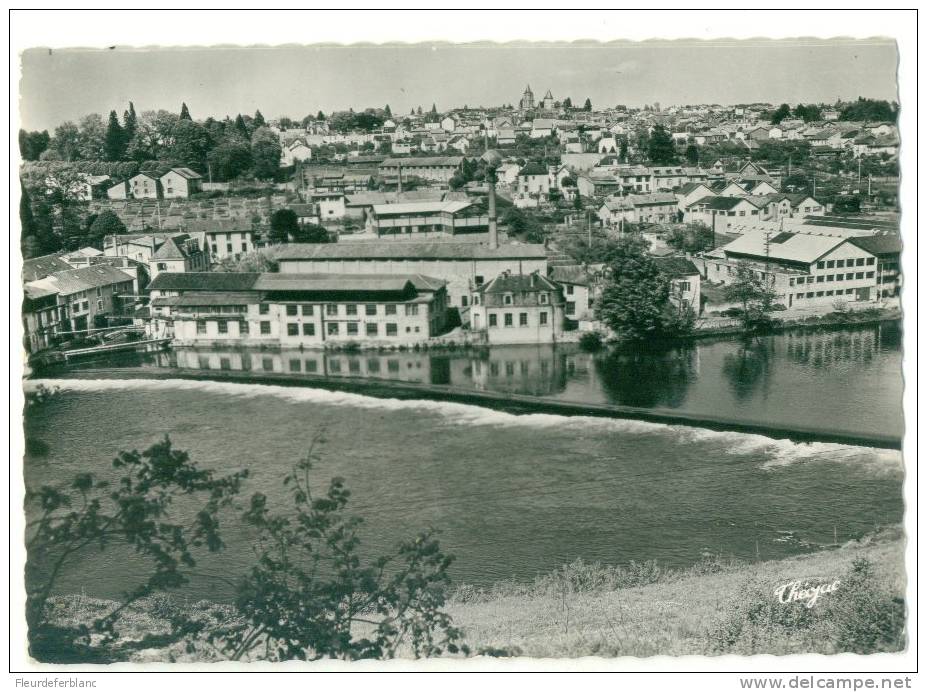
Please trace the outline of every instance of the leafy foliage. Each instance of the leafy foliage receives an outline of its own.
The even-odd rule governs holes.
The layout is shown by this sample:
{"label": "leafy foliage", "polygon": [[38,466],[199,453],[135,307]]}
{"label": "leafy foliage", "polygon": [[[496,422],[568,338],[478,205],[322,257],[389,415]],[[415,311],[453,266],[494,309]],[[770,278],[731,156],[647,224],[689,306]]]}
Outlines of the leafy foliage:
{"label": "leafy foliage", "polygon": [[716,652],[748,655],[767,652],[781,646],[783,641],[789,642],[793,651],[831,653],[850,652],[860,654],[898,651],[904,648],[904,632],[905,612],[903,599],[896,597],[876,578],[872,563],[864,558],[855,558],[849,571],[840,581],[838,589],[810,609],[801,600],[782,604],[769,592],[746,585],[710,629],[709,635]]}
{"label": "leafy foliage", "polygon": [[581,350],[592,353],[599,351],[603,348],[604,344],[602,335],[597,331],[588,331],[590,332],[585,332],[580,336],[579,343]]}
{"label": "leafy foliage", "polygon": [[844,105],[840,114],[840,120],[847,121],[877,121],[896,122],[898,113],[898,104],[882,100],[870,99],[859,97],[858,101]]}
{"label": "leafy foliage", "polygon": [[278,209],[271,214],[270,226],[271,224],[270,237],[272,241],[283,243],[289,242],[290,237],[295,235],[298,231],[299,227],[298,218],[295,212],[291,209]]}
{"label": "leafy foliage", "polygon": [[620,339],[633,342],[651,339],[681,336],[691,331],[694,321],[694,315],[691,309],[671,294],[671,278],[662,271],[655,260],[648,252],[649,244],[638,235],[627,235],[617,241],[607,243],[603,253],[607,266],[605,287],[595,307],[597,317],[610,327]]}
{"label": "leafy foliage", "polygon": [[48,149],[51,139],[48,130],[28,132],[21,129],[18,136],[19,145],[21,157],[25,160],[30,161],[38,160],[42,153]]}
{"label": "leafy foliage", "polygon": [[258,250],[254,250],[238,257],[231,256],[227,256],[217,265],[213,267],[212,271],[229,272],[255,272],[259,273],[274,272],[278,271],[278,263],[265,252]]}
{"label": "leafy foliage", "polygon": [[679,226],[673,226],[666,235],[665,242],[672,248],[692,254],[711,248],[712,244],[712,233],[710,228],[702,222],[695,222]]}
{"label": "leafy foliage", "polygon": [[700,152],[698,146],[694,144],[689,144],[686,148],[685,154],[686,160],[690,165],[694,166],[698,165],[700,157]]}
{"label": "leafy foliage", "polygon": [[317,224],[306,223],[298,225],[296,231],[292,233],[294,243],[327,243],[333,241],[328,232],[324,227]]}
{"label": "leafy foliage", "polygon": [[[69,483],[27,488],[27,557],[26,572],[28,637],[31,654],[40,661],[87,660],[92,634],[101,635],[103,643],[115,640],[119,636],[113,624],[121,611],[132,602],[157,591],[181,587],[196,564],[195,550],[219,551],[223,546],[219,533],[219,511],[232,503],[248,473],[242,470],[220,478],[191,462],[185,452],[174,450],[168,437],[144,451],[121,452],[111,465],[119,480],[112,482],[87,472],[78,472]],[[47,607],[59,576],[66,567],[77,563],[84,549],[104,550],[114,543],[127,544],[148,567],[149,575],[125,595],[123,602],[89,626],[63,627],[49,624]],[[185,525],[172,520],[171,507],[179,497],[195,498],[198,505],[191,522]],[[27,407],[46,405],[51,396],[43,392],[27,400]]]}
{"label": "leafy foliage", "polygon": [[124,157],[127,144],[126,134],[119,122],[116,112],[112,110],[109,115],[109,119],[105,136],[104,149],[105,155],[107,160],[114,161],[120,160]]}
{"label": "leafy foliage", "polygon": [[789,117],[791,113],[790,108],[788,104],[783,103],[773,112],[770,119],[773,125],[778,125],[783,120]]}
{"label": "leafy foliage", "polygon": [[757,273],[741,263],[737,268],[733,279],[725,288],[725,298],[741,305],[740,319],[747,330],[756,330],[770,325],[770,315],[776,295],[774,290],[758,277]]}
{"label": "leafy foliage", "polygon": [[271,513],[265,494],[255,493],[243,518],[257,531],[257,561],[247,576],[240,582],[236,606],[242,618],[208,634],[208,641],[234,661],[253,654],[267,660],[312,660],[329,657],[351,660],[395,657],[401,645],[408,645],[416,657],[469,652],[448,615],[443,612],[451,557],[443,553],[431,530],[400,544],[394,555],[365,562],[360,556],[359,519],[345,512],[350,495],[341,478],[333,478],[324,494],[314,495],[308,474],[319,457],[315,451],[322,440],[317,434],[307,455],[284,480],[293,505],[281,514]]}
{"label": "leafy foliage", "polygon": [[209,136],[206,130],[202,125],[187,118],[181,118],[175,124],[171,131],[172,144],[169,149],[169,157],[195,170],[204,170],[210,146]]}
{"label": "leafy foliage", "polygon": [[96,216],[89,226],[87,237],[88,241],[96,245],[101,244],[105,236],[110,235],[118,234],[126,232],[126,226],[121,220],[113,211],[106,209]]}
{"label": "leafy foliage", "polygon": [[266,179],[273,178],[278,171],[282,151],[277,136],[267,127],[256,129],[251,138],[251,153],[254,172],[255,176],[260,179]]}
{"label": "leafy foliage", "polygon": [[647,148],[650,161],[656,165],[662,165],[671,164],[676,162],[676,155],[675,146],[671,136],[664,126],[660,125],[655,125],[650,135]]}
{"label": "leafy foliage", "polygon": [[815,122],[821,120],[821,108],[816,105],[805,105],[799,104],[794,111],[794,116],[801,119],[805,122]]}
{"label": "leafy foliage", "polygon": [[207,155],[207,162],[214,178],[218,181],[227,181],[232,180],[244,174],[250,169],[252,164],[251,149],[246,140],[235,136],[230,136],[213,148]]}
{"label": "leafy foliage", "polygon": [[529,243],[543,243],[547,236],[547,232],[542,222],[533,213],[511,206],[506,209],[501,216],[500,220],[508,229],[510,233]]}

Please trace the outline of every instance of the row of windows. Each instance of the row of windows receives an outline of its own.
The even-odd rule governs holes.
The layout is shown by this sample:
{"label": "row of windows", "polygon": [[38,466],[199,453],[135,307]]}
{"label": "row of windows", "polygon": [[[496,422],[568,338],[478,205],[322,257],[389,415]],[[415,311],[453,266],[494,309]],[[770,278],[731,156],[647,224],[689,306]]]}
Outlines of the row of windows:
{"label": "row of windows", "polygon": [[823,261],[818,261],[816,265],[818,269],[831,268],[837,268],[859,266],[871,266],[875,264],[875,257],[868,257],[870,258],[843,259]]}
{"label": "row of windows", "polygon": [[790,285],[809,283],[808,284],[814,283],[831,282],[836,281],[869,279],[874,278],[875,272],[871,271],[869,272],[857,272],[855,273],[819,275],[815,277],[798,277],[790,280]]}
{"label": "row of windows", "polygon": [[[287,327],[287,336],[316,336],[316,325],[312,323],[289,323]],[[360,323],[354,322],[344,323],[344,333],[349,336],[357,336],[360,332]],[[365,328],[365,334],[369,337],[376,337],[380,335],[380,325],[376,323],[366,323]],[[333,322],[326,325],[327,335],[334,336],[340,335],[342,324]],[[385,336],[398,336],[398,325],[395,323],[385,323]],[[207,320],[196,320],[196,334],[201,335],[207,335]],[[218,334],[229,334],[228,320],[216,320]],[[260,321],[260,335],[270,335],[272,332],[271,321]],[[239,334],[246,335],[250,333],[249,324],[245,321],[239,321]],[[406,326],[406,333],[420,333],[420,326]]]}
{"label": "row of windows", "polygon": [[[234,254],[233,247],[232,243],[226,243],[226,254]],[[244,253],[248,253],[248,245],[246,242],[242,242],[240,252]],[[211,246],[212,254],[217,255],[218,253],[218,246],[215,242]]]}
{"label": "row of windows", "polygon": [[[549,300],[549,294],[545,292],[543,293],[539,293],[539,303],[544,305],[548,304]],[[509,294],[504,294],[503,299],[503,305],[513,305],[513,295]],[[475,304],[478,304],[478,301],[474,300]],[[573,289],[570,285],[569,289]],[[571,293],[573,291],[568,291]]]}
{"label": "row of windows", "polygon": [[[301,372],[304,368],[307,373],[319,373],[319,361],[315,359],[307,359],[303,361],[296,359],[289,359],[288,364],[290,372]],[[399,373],[401,364],[398,360],[391,359],[386,362],[386,368],[388,372]],[[333,374],[342,372],[342,362],[338,360],[331,360],[328,364],[328,371]],[[361,362],[355,359],[347,361],[349,373],[361,373]],[[274,359],[270,357],[263,357],[261,365],[263,370],[269,372],[274,371]],[[380,372],[380,362],[374,358],[367,361],[367,372]],[[243,354],[241,362],[241,370],[252,370],[251,358],[249,354]],[[231,359],[227,357],[219,357],[219,367],[223,370],[232,370]],[[208,356],[200,356],[198,364],[200,369],[213,369]],[[421,370],[421,363],[407,363],[407,369],[417,368]]]}
{"label": "row of windows", "polygon": [[803,293],[795,293],[795,300],[809,299],[817,297],[834,296],[840,296],[845,295],[850,296],[854,295],[854,289],[838,289],[834,290],[822,291]]}
{"label": "row of windows", "polygon": [[209,306],[201,306],[191,307],[189,311],[198,313],[225,314],[245,314],[247,311],[247,307],[240,305],[213,305]]}
{"label": "row of windows", "polygon": [[[311,316],[315,315],[314,304],[286,304],[286,316]],[[405,304],[404,309],[405,316],[414,316],[419,314],[419,304]],[[340,311],[338,304],[325,304],[325,316],[338,316]],[[359,306],[355,304],[344,304],[344,314],[348,316],[355,316],[359,314]],[[364,309],[365,316],[378,316],[378,306],[374,304],[365,304]],[[383,313],[388,316],[397,314],[397,304],[385,304]],[[259,313],[264,316],[270,313],[270,305],[263,302],[259,307]]]}
{"label": "row of windows", "polygon": [[[207,321],[199,319],[196,322],[196,330],[198,335],[205,335],[207,332]],[[216,320],[217,330],[219,334],[228,334],[228,320]],[[246,335],[250,333],[249,325],[247,321],[239,321],[239,335]],[[268,330],[266,333],[270,333],[269,328],[269,322],[268,325]],[[265,333],[263,330],[263,322],[262,325],[262,333]]]}
{"label": "row of windows", "polygon": [[[514,327],[514,313],[503,313],[503,327]],[[522,327],[529,326],[528,315],[525,311],[518,314],[518,326]],[[498,327],[498,316],[495,312],[488,315],[488,322],[490,327]],[[548,314],[545,310],[539,313],[539,324],[543,326],[548,324]]]}

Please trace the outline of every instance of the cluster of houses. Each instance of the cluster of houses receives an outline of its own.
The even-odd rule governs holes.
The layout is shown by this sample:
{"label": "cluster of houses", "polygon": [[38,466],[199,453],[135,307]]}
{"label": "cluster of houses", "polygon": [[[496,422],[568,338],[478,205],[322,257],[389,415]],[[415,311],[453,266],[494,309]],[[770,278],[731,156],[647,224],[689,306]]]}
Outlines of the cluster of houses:
{"label": "cluster of houses", "polygon": [[[185,199],[202,190],[203,179],[200,174],[187,167],[166,167],[161,169],[142,171],[126,179],[116,181],[108,175],[99,175],[83,174],[68,182],[68,193],[74,199],[87,202],[103,197],[113,200],[124,200],[133,199],[146,200]],[[47,189],[52,189],[62,184],[54,178],[50,176],[45,182]]]}
{"label": "cluster of houses", "polygon": [[183,199],[202,190],[202,176],[189,168],[183,167],[175,167],[162,170],[142,171],[131,177],[107,187],[106,194],[109,199],[119,200],[124,199]]}
{"label": "cluster of houses", "polygon": [[464,155],[475,145],[489,138],[497,148],[513,145],[520,136],[532,139],[555,138],[565,153],[618,154],[623,140],[633,154],[636,144],[634,135],[660,125],[667,129],[676,144],[701,146],[735,141],[748,154],[767,140],[809,142],[812,156],[827,157],[846,152],[856,156],[897,155],[899,143],[897,128],[892,123],[843,121],[835,108],[823,108],[819,121],[809,122],[793,117],[774,123],[767,118],[774,107],[770,104],[728,107],[711,105],[628,110],[622,107],[587,110],[568,107],[548,91],[539,100],[528,85],[514,107],[505,109],[456,109],[444,114],[430,113],[399,117],[390,115],[373,131],[335,132],[326,120],[312,120],[303,127],[286,129],[270,124],[278,134],[283,152],[281,165],[292,165],[297,161],[310,162],[313,158],[313,148],[344,144],[350,151],[335,156],[336,161],[350,160],[352,150],[373,146],[377,151],[390,151],[393,155],[426,154]]}
{"label": "cluster of houses", "polygon": [[[144,325],[151,338],[167,338],[188,346],[246,346],[322,348],[350,344],[370,346],[413,345],[443,336],[457,328],[456,338],[490,344],[553,343],[567,339],[567,331],[601,329],[594,313],[605,275],[603,265],[583,266],[558,260],[542,245],[507,243],[491,245],[471,242],[369,241],[284,246],[276,255],[279,270],[272,273],[211,272],[206,234],[150,234],[108,238],[104,252],[90,250],[26,260],[23,273],[25,346],[30,353],[50,347],[55,338],[106,328],[114,317]],[[656,261],[671,280],[671,300],[698,313],[703,312],[702,282],[724,286],[745,266],[775,290],[777,302],[787,309],[842,303],[868,303],[897,295],[900,288],[900,241],[897,234],[885,233],[845,237],[824,233],[745,232],[730,243],[693,257],[661,256]]]}
{"label": "cluster of houses", "polygon": [[[751,161],[649,166],[625,163],[623,148],[635,149],[631,134],[663,124],[678,144],[737,140],[750,150],[766,139],[807,140],[815,151],[825,146],[862,155],[895,153],[889,144],[898,138],[893,125],[842,122],[825,109],[822,124],[785,120],[775,125],[762,121],[763,106],[583,110],[566,107],[548,91],[538,100],[528,86],[512,110],[460,109],[447,114],[388,118],[373,132],[335,132],[321,119],[295,130],[276,127],[282,150],[281,166],[296,166],[293,187],[301,199],[288,203],[300,222],[353,228],[333,243],[284,245],[275,250],[275,273],[229,273],[210,271],[223,259],[248,253],[266,242],[250,218],[194,218],[179,228],[108,236],[102,250],[87,249],[27,260],[23,273],[25,346],[30,353],[50,347],[58,337],[85,334],[123,319],[144,326],[149,336],[192,346],[326,347],[350,344],[373,346],[410,345],[447,337],[492,344],[551,343],[571,338],[569,332],[602,329],[594,314],[607,271],[603,265],[579,265],[541,244],[510,242],[495,218],[498,194],[519,208],[545,206],[557,198],[580,201],[611,234],[627,227],[701,221],[724,241],[697,256],[659,256],[658,265],[670,279],[672,301],[700,315],[705,309],[704,283],[723,287],[745,265],[773,288],[785,309],[842,302],[866,303],[897,295],[901,285],[899,235],[865,228],[822,228],[825,206],[812,195],[793,193],[782,188],[781,175]],[[175,206],[204,188],[202,176],[189,168],[171,167],[114,181],[105,176],[84,176],[81,199],[172,200]],[[523,136],[559,147],[560,164],[548,165],[503,154],[487,145],[507,147]],[[475,143],[495,172],[495,183],[470,182],[452,191],[450,182],[463,171]],[[315,164],[313,149],[336,143],[352,148],[335,166]]]}
{"label": "cluster of houses", "polygon": [[24,298],[22,313],[24,332],[24,347],[27,352],[34,353],[51,347],[56,337],[85,335],[96,329],[108,326],[112,317],[131,318],[139,290],[139,268],[137,264],[124,258],[104,256],[99,250],[85,249],[74,253],[45,256],[24,261],[22,278]]}

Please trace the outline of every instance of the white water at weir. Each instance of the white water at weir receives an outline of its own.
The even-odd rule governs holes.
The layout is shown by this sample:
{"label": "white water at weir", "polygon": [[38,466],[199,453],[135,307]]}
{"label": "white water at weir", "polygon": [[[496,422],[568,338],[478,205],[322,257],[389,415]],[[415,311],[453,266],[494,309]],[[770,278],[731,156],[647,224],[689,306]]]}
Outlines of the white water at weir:
{"label": "white water at weir", "polygon": [[[325,438],[313,480],[323,484],[335,476],[344,478],[352,493],[351,511],[364,518],[363,544],[370,555],[379,555],[417,530],[433,526],[441,532],[442,545],[456,556],[453,579],[482,585],[509,578],[529,580],[578,558],[612,564],[652,559],[671,566],[688,566],[706,551],[746,559],[776,559],[865,535],[901,521],[903,468],[899,452],[834,443],[800,443],[747,433],[718,431],[687,425],[599,417],[503,412],[472,403],[393,399],[307,387],[176,378],[121,378],[117,375],[98,379],[76,377],[27,381],[28,391],[43,387],[62,392],[27,416],[27,435],[45,446],[45,451],[25,458],[24,479],[29,486],[64,482],[82,470],[112,478],[111,460],[122,450],[140,448],[166,436],[204,468],[227,470],[245,467],[251,471],[245,493],[261,492],[276,504],[288,501],[282,480],[319,431]],[[133,583],[140,563],[128,550],[101,562],[85,561],[67,577],[61,592],[113,597]],[[204,562],[204,571],[234,575],[245,573],[253,559],[247,526],[231,511],[224,526],[228,549]],[[216,594],[215,583],[203,579],[183,591],[192,598],[232,598],[232,593]]]}
{"label": "white water at weir", "polygon": [[875,475],[895,476],[903,473],[903,459],[900,451],[822,442],[799,442],[743,432],[719,431],[691,426],[625,419],[547,414],[513,414],[475,405],[427,400],[407,400],[373,397],[359,394],[304,387],[236,383],[176,378],[159,379],[70,379],[26,379],[24,386],[25,391],[35,391],[42,387],[68,392],[89,393],[132,390],[157,392],[194,391],[241,398],[268,396],[294,403],[391,411],[420,411],[440,416],[445,425],[504,428],[509,427],[552,429],[575,435],[617,434],[625,436],[666,436],[679,444],[703,444],[731,456],[762,454],[767,459],[760,468],[773,473],[793,465],[820,461],[859,464]]}

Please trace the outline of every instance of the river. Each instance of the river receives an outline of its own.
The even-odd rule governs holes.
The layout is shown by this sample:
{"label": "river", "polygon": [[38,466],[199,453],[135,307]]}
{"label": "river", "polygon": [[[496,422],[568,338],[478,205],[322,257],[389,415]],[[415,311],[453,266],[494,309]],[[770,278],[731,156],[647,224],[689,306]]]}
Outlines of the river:
{"label": "river", "polygon": [[[754,435],[638,421],[533,414],[520,416],[459,403],[382,399],[305,387],[216,382],[205,379],[85,379],[64,375],[50,382],[63,392],[27,421],[28,434],[49,444],[48,453],[25,460],[28,485],[63,479],[89,466],[104,474],[120,449],[143,448],[167,434],[199,464],[216,469],[250,468],[246,492],[264,492],[276,503],[284,501],[281,480],[318,430],[326,433],[321,462],[313,472],[316,484],[341,475],[352,492],[351,507],[364,518],[365,550],[375,555],[427,525],[440,529],[442,544],[457,557],[451,572],[458,581],[485,584],[504,578],[528,579],[577,558],[614,563],[651,559],[679,567],[709,552],[749,559],[784,557],[846,540],[903,520],[903,466],[899,452],[829,443],[803,444]],[[838,430],[902,433],[899,326],[885,324],[838,331],[802,330],[742,342],[736,339],[705,341],[643,355],[582,353],[570,348],[509,347],[477,352],[349,354],[178,351],[168,356],[110,359],[107,364],[140,366],[161,374],[196,369],[242,369],[305,373],[313,360],[316,373],[372,376],[520,393],[573,401],[650,406]],[[210,575],[242,574],[253,558],[246,529],[231,515],[224,526],[228,550],[204,561],[185,593],[194,598],[229,599],[232,587]],[[140,569],[131,555],[118,549],[103,560],[88,554],[79,567],[64,575],[58,590],[114,597],[130,584]]]}

